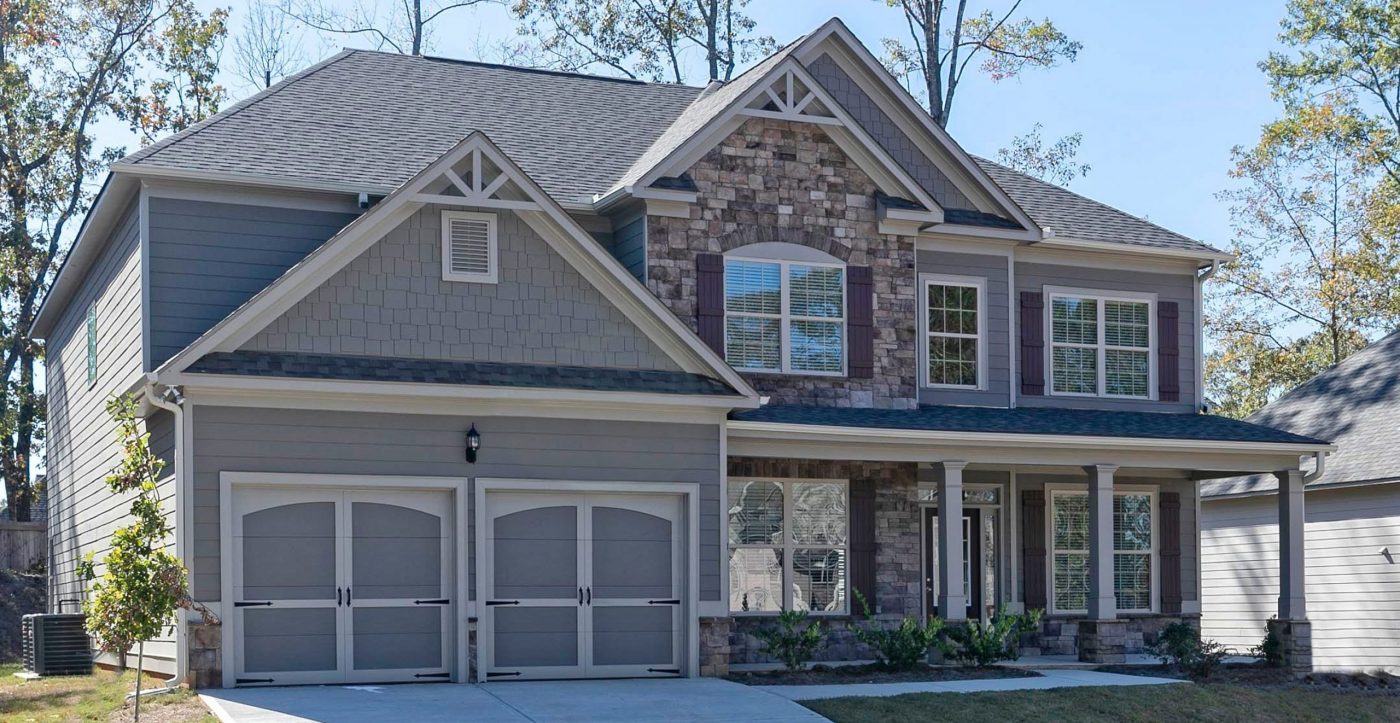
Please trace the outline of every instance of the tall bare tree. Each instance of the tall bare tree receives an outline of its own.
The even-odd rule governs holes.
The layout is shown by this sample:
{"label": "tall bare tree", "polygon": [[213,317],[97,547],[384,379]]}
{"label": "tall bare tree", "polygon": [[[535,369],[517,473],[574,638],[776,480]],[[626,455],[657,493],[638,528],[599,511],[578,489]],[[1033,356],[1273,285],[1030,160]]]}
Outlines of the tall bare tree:
{"label": "tall bare tree", "polygon": [[969,13],[968,0],[878,0],[902,11],[909,34],[908,43],[894,38],[883,38],[885,66],[913,92],[922,96],[932,117],[942,128],[948,125],[960,83],[973,60],[980,59],[979,69],[995,81],[1017,77],[1028,67],[1052,67],[1063,61],[1074,61],[1083,44],[1069,38],[1048,19],[1036,22],[1028,18],[1014,18],[1024,0],[1016,0],[1002,13],[990,9]]}
{"label": "tall bare tree", "polygon": [[327,0],[290,0],[284,11],[290,16],[313,30],[334,35],[370,37],[378,49],[388,49],[401,54],[422,55],[432,44],[431,32],[434,24],[455,10],[493,2],[497,0],[402,0],[382,4],[376,0],[355,0],[348,8]]}
{"label": "tall bare tree", "polygon": [[253,0],[244,16],[240,34],[234,38],[234,61],[237,74],[255,89],[264,89],[306,64],[306,58],[302,48],[302,38],[296,23],[279,5],[267,0]]}

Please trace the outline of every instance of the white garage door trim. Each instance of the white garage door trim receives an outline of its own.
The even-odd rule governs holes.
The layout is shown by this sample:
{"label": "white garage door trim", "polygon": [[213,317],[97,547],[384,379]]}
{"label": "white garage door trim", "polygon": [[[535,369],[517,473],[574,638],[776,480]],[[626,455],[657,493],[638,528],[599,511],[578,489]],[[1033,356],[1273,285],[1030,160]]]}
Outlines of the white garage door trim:
{"label": "white garage door trim", "polygon": [[365,490],[425,490],[451,493],[450,506],[454,520],[452,573],[455,592],[453,610],[455,659],[451,678],[452,682],[468,682],[468,620],[472,607],[468,602],[466,565],[468,535],[463,527],[467,519],[468,480],[464,478],[247,472],[220,472],[220,529],[221,643],[223,687],[234,688],[237,666],[236,647],[238,643],[237,616],[233,607],[235,574],[234,533],[234,488],[323,489],[334,488],[350,492]]}
{"label": "white garage door trim", "polygon": [[[699,669],[699,617],[698,613],[699,577],[699,485],[695,483],[639,482],[605,482],[487,478],[476,478],[473,504],[475,517],[475,548],[478,552],[476,570],[478,578],[477,591],[480,596],[484,581],[491,573],[491,562],[483,552],[487,549],[486,532],[487,496],[489,492],[518,491],[585,493],[622,493],[681,496],[684,503],[682,514],[685,521],[685,590],[682,614],[686,624],[682,676],[697,677]],[[485,682],[485,668],[482,648],[490,643],[490,616],[482,615],[478,621],[478,641],[476,667],[477,682]]]}

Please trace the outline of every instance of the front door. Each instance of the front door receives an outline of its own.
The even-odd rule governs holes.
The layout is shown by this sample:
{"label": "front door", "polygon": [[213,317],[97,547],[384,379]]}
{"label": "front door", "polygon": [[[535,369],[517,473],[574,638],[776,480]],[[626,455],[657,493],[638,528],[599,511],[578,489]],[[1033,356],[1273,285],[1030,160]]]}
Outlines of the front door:
{"label": "front door", "polygon": [[[970,620],[979,619],[982,608],[982,585],[974,583],[982,579],[982,557],[979,536],[981,511],[974,508],[965,508],[962,521],[963,568],[961,577],[966,604],[966,617]],[[938,610],[938,507],[925,507],[924,512],[924,542],[926,610],[931,614],[943,612]]]}
{"label": "front door", "polygon": [[485,546],[481,559],[482,638],[481,657],[485,680],[597,677],[660,677],[681,675],[685,607],[682,497],[672,495],[501,493],[487,495]]}
{"label": "front door", "polygon": [[233,524],[234,685],[431,681],[450,679],[452,655],[451,566],[453,523],[448,493],[419,491],[349,491],[325,488],[291,489],[252,487],[235,490]]}

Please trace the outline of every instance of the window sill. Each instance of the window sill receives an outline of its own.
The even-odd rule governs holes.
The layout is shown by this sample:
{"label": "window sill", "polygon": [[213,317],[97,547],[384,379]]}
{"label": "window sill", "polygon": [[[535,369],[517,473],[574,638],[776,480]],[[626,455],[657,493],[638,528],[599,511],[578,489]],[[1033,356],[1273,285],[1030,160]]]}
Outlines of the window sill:
{"label": "window sill", "polygon": [[[776,619],[781,613],[780,611],[762,612],[746,611],[742,612],[736,611],[730,611],[730,617],[738,619]],[[850,612],[809,612],[807,617],[812,618],[835,619],[854,617]]]}
{"label": "window sill", "polygon": [[778,371],[774,370],[756,370],[734,367],[735,371],[746,376],[781,378],[818,378],[843,379],[847,377],[847,371],[835,372]]}

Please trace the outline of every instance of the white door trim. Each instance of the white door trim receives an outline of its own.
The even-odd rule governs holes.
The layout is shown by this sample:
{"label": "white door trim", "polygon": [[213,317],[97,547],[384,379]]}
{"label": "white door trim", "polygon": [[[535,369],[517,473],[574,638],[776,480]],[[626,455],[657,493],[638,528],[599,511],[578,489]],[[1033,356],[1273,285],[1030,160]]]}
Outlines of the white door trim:
{"label": "white door trim", "polygon": [[[685,499],[687,584],[684,599],[685,609],[683,613],[687,623],[684,677],[698,677],[699,673],[699,509],[699,484],[675,482],[625,482],[499,478],[476,478],[474,496],[475,549],[480,552],[486,550],[486,496],[489,491],[520,491],[601,492],[682,495]],[[478,652],[476,662],[476,682],[484,682],[482,648],[490,644],[487,616],[478,618]],[[477,561],[476,570],[480,580],[491,573],[491,562],[483,553]]]}
{"label": "white door trim", "polygon": [[455,609],[456,662],[452,682],[468,683],[468,617],[475,612],[468,602],[467,548],[468,536],[464,533],[469,479],[447,477],[321,474],[262,472],[221,471],[219,475],[220,517],[220,607],[223,613],[221,629],[222,687],[232,689],[236,668],[235,649],[238,639],[232,608],[227,602],[233,600],[234,563],[233,534],[233,487],[260,487],[302,488],[331,487],[349,490],[364,489],[416,489],[448,491],[454,495],[453,509],[457,512],[455,550],[453,565],[457,600],[464,602]]}

